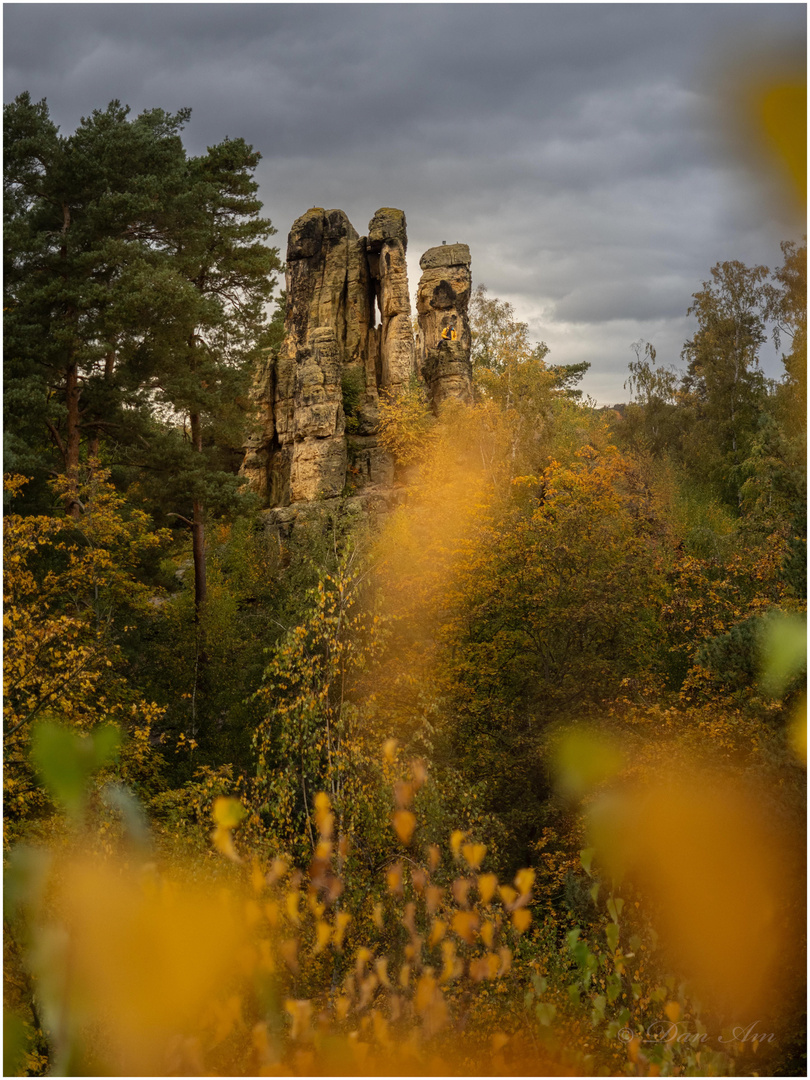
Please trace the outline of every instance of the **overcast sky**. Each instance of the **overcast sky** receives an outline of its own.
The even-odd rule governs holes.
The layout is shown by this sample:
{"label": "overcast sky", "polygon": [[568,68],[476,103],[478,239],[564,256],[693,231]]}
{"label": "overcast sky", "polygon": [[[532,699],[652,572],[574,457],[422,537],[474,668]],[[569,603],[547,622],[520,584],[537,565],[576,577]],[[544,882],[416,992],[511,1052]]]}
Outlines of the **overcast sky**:
{"label": "overcast sky", "polygon": [[[623,385],[634,339],[652,340],[663,364],[679,364],[680,347],[694,329],[685,311],[714,263],[728,258],[774,266],[780,262],[779,242],[804,232],[781,198],[766,195],[743,165],[726,152],[724,126],[717,121],[718,76],[731,63],[749,65],[761,49],[799,50],[803,67],[807,25],[805,4],[366,4],[5,4],[4,9],[4,101],[27,89],[35,99],[47,97],[52,116],[66,134],[90,111],[118,98],[134,109],[192,107],[185,143],[193,154],[228,136],[245,138],[264,154],[258,172],[265,211],[277,228],[282,257],[291,222],[312,205],[344,209],[361,235],[378,206],[397,206],[407,213],[411,287],[415,293],[420,253],[443,240],[470,244],[474,282],[512,303],[535,339],[547,341],[553,363],[591,362],[583,388],[603,404],[627,399]],[[779,365],[770,356],[767,373],[779,376]]]}

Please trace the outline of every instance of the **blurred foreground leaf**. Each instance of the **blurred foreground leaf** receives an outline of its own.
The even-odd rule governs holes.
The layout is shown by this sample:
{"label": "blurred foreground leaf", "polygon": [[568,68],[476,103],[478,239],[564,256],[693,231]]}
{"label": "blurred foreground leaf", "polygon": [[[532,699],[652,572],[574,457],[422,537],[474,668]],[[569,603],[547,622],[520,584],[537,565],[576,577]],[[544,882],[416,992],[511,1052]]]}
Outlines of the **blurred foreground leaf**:
{"label": "blurred foreground leaf", "polygon": [[574,729],[565,733],[558,743],[554,758],[556,785],[561,794],[573,799],[579,798],[620,771],[624,763],[624,755],[614,741],[595,731]]}
{"label": "blurred foreground leaf", "polygon": [[787,614],[779,612],[770,617],[763,629],[761,643],[761,668],[760,683],[763,690],[774,697],[782,697],[789,688],[791,684],[806,668],[807,644],[806,616]]}
{"label": "blurred foreground leaf", "polygon": [[18,1016],[8,1010],[4,1010],[3,1023],[3,1073],[5,1077],[23,1075],[24,1059],[28,1042],[28,1035],[25,1024]]}
{"label": "blurred foreground leaf", "polygon": [[93,773],[113,759],[121,743],[121,731],[112,725],[99,726],[90,735],[81,735],[60,724],[46,721],[38,724],[33,728],[31,757],[43,783],[56,802],[73,818],[80,817],[84,809],[89,781]]}

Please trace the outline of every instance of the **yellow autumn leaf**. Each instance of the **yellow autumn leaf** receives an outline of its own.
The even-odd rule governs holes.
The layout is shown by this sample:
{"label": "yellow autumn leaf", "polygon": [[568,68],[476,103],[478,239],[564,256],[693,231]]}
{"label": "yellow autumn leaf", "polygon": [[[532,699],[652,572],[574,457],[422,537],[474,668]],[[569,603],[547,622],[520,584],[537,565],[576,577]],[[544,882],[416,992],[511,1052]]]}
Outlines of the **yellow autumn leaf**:
{"label": "yellow autumn leaf", "polygon": [[461,907],[466,907],[468,904],[468,893],[472,883],[467,878],[457,878],[452,883],[452,889],[454,898],[457,904]]}
{"label": "yellow autumn leaf", "polygon": [[504,904],[508,907],[516,900],[518,895],[515,889],[507,885],[499,886],[499,893]]}
{"label": "yellow autumn leaf", "polygon": [[325,910],[325,904],[321,901],[318,900],[317,895],[313,892],[308,892],[306,897],[308,906],[316,918],[320,918],[323,914]]}
{"label": "yellow autumn leaf", "polygon": [[330,942],[332,935],[332,929],[328,923],[320,919],[316,924],[316,941],[314,950],[315,956],[323,951]]}
{"label": "yellow autumn leaf", "polygon": [[388,738],[383,745],[383,759],[389,764],[393,764],[395,760],[398,744],[396,740],[392,738]]}
{"label": "yellow autumn leaf", "polygon": [[485,905],[489,904],[493,896],[498,885],[498,880],[496,874],[490,873],[477,876],[478,889],[481,900]]}
{"label": "yellow autumn leaf", "polygon": [[336,914],[335,919],[335,925],[333,937],[333,943],[338,950],[342,948],[345,932],[351,920],[349,913],[341,911]]}
{"label": "yellow autumn leaf", "polygon": [[427,874],[420,868],[414,868],[411,872],[411,881],[414,889],[420,896],[424,891],[427,882]]}
{"label": "yellow autumn leaf", "polygon": [[460,830],[454,830],[451,834],[450,843],[452,852],[455,858],[459,857],[461,846],[466,836],[466,833]]}
{"label": "yellow autumn leaf", "polygon": [[531,914],[529,910],[525,908],[520,908],[512,913],[512,923],[519,933],[523,933],[529,926],[531,922]]}
{"label": "yellow autumn leaf", "polygon": [[372,916],[373,921],[378,930],[383,930],[384,927],[383,910],[382,904],[378,902],[374,906]]}
{"label": "yellow autumn leaf", "polygon": [[464,941],[468,944],[472,944],[475,939],[475,933],[479,924],[478,916],[474,912],[464,911],[459,911],[454,914],[451,921],[451,925],[454,932]]}
{"label": "yellow autumn leaf", "polygon": [[437,989],[437,984],[433,975],[429,973],[425,973],[418,980],[414,997],[414,1008],[419,1015],[425,1015],[432,1006]]}
{"label": "yellow autumn leaf", "polygon": [[355,960],[358,979],[360,977],[366,964],[371,960],[373,954],[367,947],[361,946],[357,951]]}
{"label": "yellow autumn leaf", "polygon": [[485,921],[482,926],[480,932],[481,939],[488,948],[491,948],[494,938],[495,925],[489,921]]}
{"label": "yellow autumn leaf", "polygon": [[456,960],[457,960],[454,942],[445,940],[442,944],[441,948],[443,957],[443,967],[439,982],[445,983],[451,981],[454,977],[456,973]]}
{"label": "yellow autumn leaf", "polygon": [[520,894],[524,896],[530,892],[534,883],[535,877],[535,871],[530,868],[523,868],[518,871],[515,877],[514,882]]}
{"label": "yellow autumn leaf", "polygon": [[413,799],[414,791],[414,785],[405,781],[398,781],[394,786],[394,796],[396,804],[399,809],[404,809],[410,806]]}
{"label": "yellow autumn leaf", "polygon": [[433,947],[444,938],[447,927],[446,923],[436,918],[432,923],[428,941],[429,946]]}
{"label": "yellow autumn leaf", "polygon": [[400,840],[405,844],[409,844],[416,826],[416,817],[410,810],[398,810],[393,815],[392,822],[395,830]]}
{"label": "yellow autumn leaf", "polygon": [[480,868],[486,853],[486,846],[482,844],[464,844],[461,850],[464,858],[471,869],[476,870]]}
{"label": "yellow autumn leaf", "polygon": [[395,894],[401,894],[402,890],[402,868],[401,864],[397,863],[388,868],[386,872],[386,880],[389,891]]}
{"label": "yellow autumn leaf", "polygon": [[427,770],[424,762],[420,759],[416,759],[411,762],[411,773],[415,789],[417,790],[423,786],[427,779]]}
{"label": "yellow autumn leaf", "polygon": [[290,1034],[293,1041],[304,1039],[308,1033],[312,1010],[312,1002],[307,1000],[289,1000],[284,1001],[284,1009],[292,1016],[292,1026]]}
{"label": "yellow autumn leaf", "polygon": [[286,895],[285,904],[285,908],[288,919],[297,925],[301,922],[298,908],[300,897],[298,892],[291,892]]}
{"label": "yellow autumn leaf", "polygon": [[668,1001],[664,1007],[664,1011],[669,1020],[673,1023],[677,1023],[681,1014],[681,1009],[679,1004],[674,1001]]}
{"label": "yellow autumn leaf", "polygon": [[231,829],[227,827],[219,826],[211,833],[211,838],[214,845],[217,850],[232,861],[237,863],[242,862],[233,844],[232,833]]}

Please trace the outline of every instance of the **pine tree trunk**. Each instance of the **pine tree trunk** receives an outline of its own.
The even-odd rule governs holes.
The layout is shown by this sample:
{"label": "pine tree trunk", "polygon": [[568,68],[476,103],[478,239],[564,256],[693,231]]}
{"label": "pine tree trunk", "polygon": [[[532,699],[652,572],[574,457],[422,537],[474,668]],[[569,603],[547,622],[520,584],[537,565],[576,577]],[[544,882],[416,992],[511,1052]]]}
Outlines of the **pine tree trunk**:
{"label": "pine tree trunk", "polygon": [[[65,380],[65,400],[67,416],[66,425],[66,435],[63,453],[68,484],[65,509],[66,515],[78,519],[80,515],[80,506],[78,498],[78,490],[80,447],[80,419],[79,400],[80,394],[78,362],[73,358],[66,371]],[[62,207],[63,217],[60,255],[61,261],[66,262],[68,257],[67,238],[71,225],[71,214],[69,204],[63,203]],[[76,310],[71,306],[66,313],[67,320],[75,327],[77,318]]]}
{"label": "pine tree trunk", "polygon": [[80,507],[78,499],[78,490],[80,451],[80,424],[79,399],[81,390],[78,375],[78,364],[74,361],[68,368],[66,374],[66,393],[67,427],[65,443],[65,463],[68,486],[65,511],[68,516],[78,519],[80,515]]}
{"label": "pine tree trunk", "polygon": [[[194,498],[193,503],[192,526],[192,542],[194,566],[195,590],[195,616],[198,623],[206,598],[207,587],[206,570],[204,522],[204,508],[199,498]],[[192,444],[196,452],[202,453],[202,441],[200,416],[197,412],[190,416],[191,426]]]}
{"label": "pine tree trunk", "polygon": [[[91,438],[89,449],[90,468],[92,471],[99,457],[100,449],[100,430],[97,425]],[[105,366],[104,377],[106,382],[110,382],[114,373],[116,354],[112,349],[105,355]]]}

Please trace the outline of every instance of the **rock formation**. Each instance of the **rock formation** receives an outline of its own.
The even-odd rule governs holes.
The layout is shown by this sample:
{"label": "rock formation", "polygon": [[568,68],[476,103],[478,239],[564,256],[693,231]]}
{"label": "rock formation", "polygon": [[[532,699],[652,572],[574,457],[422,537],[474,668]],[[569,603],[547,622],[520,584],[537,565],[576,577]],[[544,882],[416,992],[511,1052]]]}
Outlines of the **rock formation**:
{"label": "rock formation", "polygon": [[380,341],[380,365],[379,376],[380,386],[395,392],[407,385],[414,371],[414,346],[406,260],[407,240],[405,214],[399,210],[384,208],[376,212],[369,225],[367,248],[370,272],[375,284],[376,299],[381,316]]}
{"label": "rock formation", "polygon": [[467,244],[452,244],[431,248],[419,259],[422,273],[417,292],[417,311],[419,327],[417,345],[421,373],[434,409],[450,397],[471,402],[472,390],[470,355],[470,332],[467,313],[471,289],[470,253]]}
{"label": "rock formation", "polygon": [[[377,443],[379,395],[401,393],[415,376],[423,380],[434,408],[449,397],[471,399],[467,306],[470,293],[470,257],[467,245],[457,244],[429,249],[420,262],[423,272],[418,293],[419,332],[414,343],[406,262],[407,239],[405,213],[389,207],[378,210],[369,224],[368,237],[360,237],[342,211],[312,208],[295,222],[289,236],[287,252],[287,304],[284,339],[277,358],[264,364],[256,375],[253,390],[259,427],[248,443],[241,472],[273,512],[275,523],[285,529],[316,504],[348,494],[366,505],[388,500],[394,484],[394,461]],[[452,318],[455,322],[457,339],[443,341],[441,334]]]}

